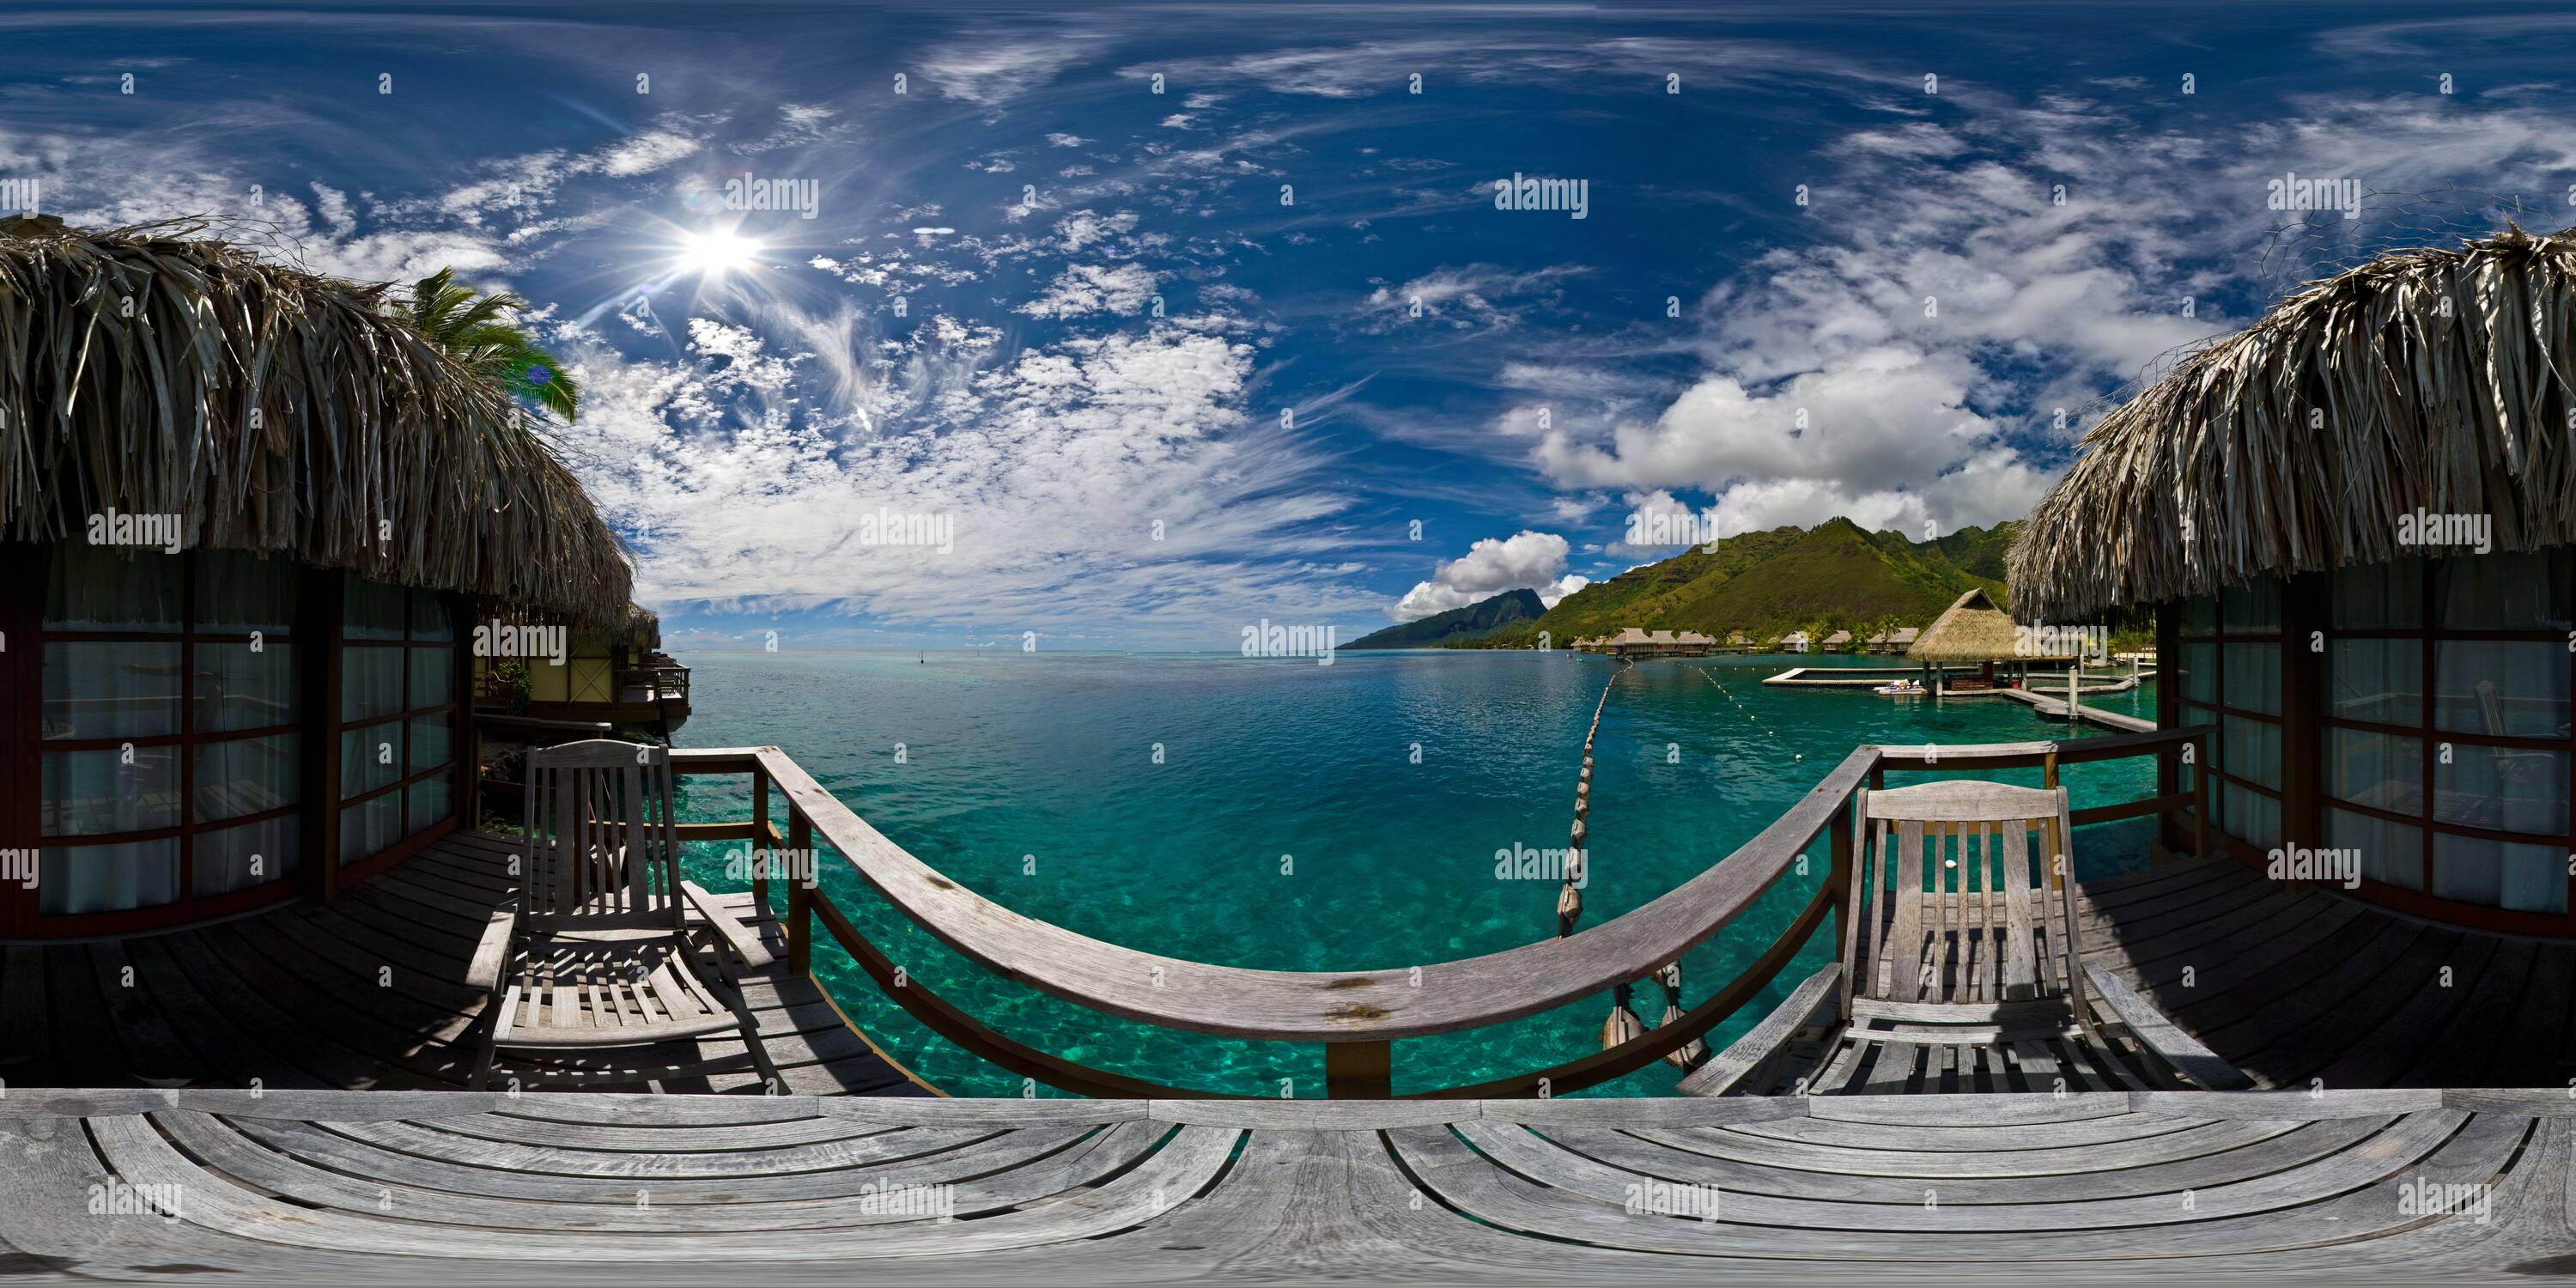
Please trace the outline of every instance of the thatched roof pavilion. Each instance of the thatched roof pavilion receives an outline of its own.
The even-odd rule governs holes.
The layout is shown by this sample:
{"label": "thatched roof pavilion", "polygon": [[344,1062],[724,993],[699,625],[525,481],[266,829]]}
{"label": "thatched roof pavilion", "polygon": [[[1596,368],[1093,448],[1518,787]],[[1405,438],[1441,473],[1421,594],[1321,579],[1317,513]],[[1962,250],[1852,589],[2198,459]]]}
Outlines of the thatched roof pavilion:
{"label": "thatched roof pavilion", "polygon": [[[112,937],[226,917],[302,895],[319,900],[404,862],[479,817],[482,662],[548,655],[530,670],[557,685],[586,680],[613,704],[628,686],[609,647],[594,659],[565,641],[621,635],[648,653],[659,624],[631,603],[632,571],[619,541],[552,447],[550,426],[487,372],[477,372],[400,314],[401,294],[268,263],[183,221],[93,233],[33,216],[0,222],[0,552],[14,571],[0,589],[0,717],[0,850],[40,856],[36,880],[0,883],[0,938]],[[667,725],[665,689],[685,697],[685,673],[629,667]]]}
{"label": "thatched roof pavilion", "polygon": [[2178,791],[2207,775],[2209,843],[2251,864],[2310,850],[2339,857],[2341,881],[2361,898],[2436,921],[2520,934],[2576,939],[2576,815],[2571,815],[2571,695],[2576,686],[2576,404],[2576,229],[2538,237],[2510,227],[2454,248],[2395,252],[2299,290],[2247,329],[2201,348],[2090,431],[2083,455],[2036,508],[2008,560],[2014,612],[2034,624],[2152,611],[2157,631],[2156,723],[2164,729],[2215,727],[2209,759],[2160,768],[2160,790]]}
{"label": "thatched roof pavilion", "polygon": [[537,418],[386,310],[387,286],[363,286],[267,263],[184,222],[91,233],[43,216],[0,221],[0,539],[45,542],[77,536],[87,516],[103,512],[182,516],[188,548],[289,554],[300,562],[408,587],[470,592],[581,626],[624,628],[633,576],[617,539],[552,449]]}
{"label": "thatched roof pavilion", "polygon": [[2261,574],[2287,574],[2401,558],[2398,518],[2417,511],[2492,516],[2494,549],[2522,552],[2576,540],[2576,231],[2536,237],[2511,228],[2458,247],[2392,253],[2297,292],[2247,330],[2207,346],[2105,418],[2086,436],[2083,455],[2035,510],[2008,558],[2013,609],[2023,621],[2080,620],[2118,606],[2152,604],[2242,584]]}
{"label": "thatched roof pavilion", "polygon": [[1937,665],[1988,663],[2016,658],[2016,632],[2011,618],[1994,604],[1983,589],[1971,589],[1959,597],[1929,628],[1921,632],[1907,650],[1907,656],[1918,662]]}

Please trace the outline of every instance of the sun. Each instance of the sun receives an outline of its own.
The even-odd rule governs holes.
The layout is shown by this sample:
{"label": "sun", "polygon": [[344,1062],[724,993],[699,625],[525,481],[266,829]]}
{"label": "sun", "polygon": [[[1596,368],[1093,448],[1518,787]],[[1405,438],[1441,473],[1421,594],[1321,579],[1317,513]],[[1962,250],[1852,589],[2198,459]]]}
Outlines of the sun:
{"label": "sun", "polygon": [[719,279],[731,270],[754,268],[763,247],[759,241],[743,237],[728,229],[712,229],[704,232],[683,234],[678,264],[682,271]]}

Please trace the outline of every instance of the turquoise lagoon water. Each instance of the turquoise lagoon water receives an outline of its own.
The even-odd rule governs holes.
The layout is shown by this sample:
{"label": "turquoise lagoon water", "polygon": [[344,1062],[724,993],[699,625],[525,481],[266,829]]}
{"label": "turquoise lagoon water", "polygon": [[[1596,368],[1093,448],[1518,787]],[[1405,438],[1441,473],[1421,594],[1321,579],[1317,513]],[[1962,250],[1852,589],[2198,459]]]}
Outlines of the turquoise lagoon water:
{"label": "turquoise lagoon water", "polygon": [[[1220,655],[953,653],[694,653],[693,716],[677,740],[686,747],[776,743],[879,830],[948,876],[1019,912],[1136,949],[1251,968],[1353,970],[1431,963],[1504,949],[1554,934],[1555,882],[1496,879],[1496,850],[1566,845],[1582,736],[1616,663],[1561,653],[1428,651],[1341,655],[1332,665]],[[1597,925],[1669,891],[1751,839],[1861,742],[2011,742],[2064,732],[2007,700],[1893,700],[1866,692],[1765,688],[1759,680],[1791,665],[1866,665],[1866,659],[1733,658],[1644,662],[1618,676],[1601,721],[1583,926]],[[898,917],[844,865],[826,858],[822,878],[834,901],[916,978],[1009,1036],[1086,1063],[1172,1084],[1231,1093],[1321,1095],[1320,1047],[1211,1038],[1112,1020],[991,976]],[[1399,1092],[1524,1073],[1597,1049],[1608,993],[1510,1024],[1395,1044]],[[825,937],[815,963],[844,1009],[888,1052],[938,1087],[962,1095],[1019,1095],[1021,1082],[936,1037],[889,1000]],[[1752,912],[1685,959],[1685,1005],[1719,987],[1766,947],[1823,879],[1823,841],[1807,876],[1785,877]],[[2078,807],[2151,794],[2151,760],[2077,766],[2067,774]],[[2131,820],[2079,834],[2078,875],[2118,872],[2142,863],[2147,825]],[[697,822],[749,817],[745,779],[702,779],[683,785],[682,816]],[[1829,952],[1821,934],[1798,963],[1715,1035],[1720,1044],[1749,1026]],[[1678,1074],[1661,1064],[1603,1088],[1605,1094],[1668,1094]],[[695,846],[693,876],[728,889],[721,846]],[[2095,704],[2152,717],[2152,687]],[[1657,988],[1637,994],[1649,1023],[1662,1012]],[[2036,784],[2037,770],[1991,775]]]}

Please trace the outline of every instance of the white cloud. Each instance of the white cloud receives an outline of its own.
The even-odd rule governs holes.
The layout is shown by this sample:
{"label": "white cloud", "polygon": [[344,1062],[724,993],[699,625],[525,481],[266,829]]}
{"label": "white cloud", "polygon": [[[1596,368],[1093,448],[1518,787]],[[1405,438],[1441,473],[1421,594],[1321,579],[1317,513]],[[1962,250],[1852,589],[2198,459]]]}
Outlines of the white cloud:
{"label": "white cloud", "polygon": [[631,176],[659,170],[698,152],[702,145],[700,141],[674,130],[657,129],[633,136],[605,150],[600,162],[604,172],[612,176]]}
{"label": "white cloud", "polygon": [[1139,313],[1153,297],[1157,282],[1156,275],[1141,265],[1129,262],[1112,265],[1072,264],[1058,274],[1045,294],[1020,306],[1016,311],[1036,317],[1067,318],[1104,311],[1124,316]]}
{"label": "white cloud", "polygon": [[1384,330],[1415,321],[1464,329],[1489,329],[1512,325],[1532,306],[1554,302],[1564,281],[1590,272],[1584,265],[1560,265],[1529,271],[1512,271],[1481,263],[1458,267],[1443,267],[1395,286],[1377,285],[1363,303],[1367,330]]}
{"label": "white cloud", "polygon": [[1540,589],[1542,601],[1550,604],[1586,584],[1586,578],[1565,575],[1569,544],[1561,535],[1524,530],[1507,539],[1486,538],[1476,541],[1464,557],[1439,564],[1430,580],[1416,584],[1389,612],[1399,621],[1410,621],[1448,610],[1468,606],[1508,590],[1523,588]]}
{"label": "white cloud", "polygon": [[1022,40],[986,39],[940,46],[922,57],[923,77],[945,96],[989,107],[1005,103],[1051,81],[1067,66],[1088,53],[1088,42],[1063,35],[1042,39]]}

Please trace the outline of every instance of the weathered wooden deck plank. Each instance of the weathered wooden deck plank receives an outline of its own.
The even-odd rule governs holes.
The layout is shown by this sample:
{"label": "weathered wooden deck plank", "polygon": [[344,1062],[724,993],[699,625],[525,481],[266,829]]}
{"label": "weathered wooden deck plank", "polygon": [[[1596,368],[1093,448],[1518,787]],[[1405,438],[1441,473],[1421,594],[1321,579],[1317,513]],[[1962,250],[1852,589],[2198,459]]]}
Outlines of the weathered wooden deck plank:
{"label": "weathered wooden deck plank", "polygon": [[[1109,1124],[1069,1116],[1087,1102],[880,1101],[847,1118],[835,1100],[197,1091],[93,1090],[31,1095],[0,1126],[0,1237],[29,1262],[108,1277],[483,1282],[576,1271],[639,1284],[695,1280],[753,1263],[763,1281],[1563,1280],[1712,1281],[1992,1273],[1997,1266],[2044,1267],[2048,1279],[2415,1278],[2562,1266],[2576,1251],[2569,1211],[2576,1114],[2551,1091],[2144,1093],[2127,1097],[1950,1097],[1965,1117],[1947,1127],[1924,1096],[1835,1103],[1836,1117],[1709,1115],[1709,1110],[1779,1103],[1690,1099],[1442,1104],[1267,1102],[1232,1126],[1160,1122],[1152,1103],[1102,1102]],[[418,1118],[333,1123],[373,1100]],[[1575,1120],[1523,1122],[1549,1103],[1591,1105]],[[134,1214],[91,1212],[86,1195],[124,1194]],[[892,1162],[871,1143],[948,1143]],[[1831,1132],[1839,1144],[1777,1139],[1781,1130]]]}

